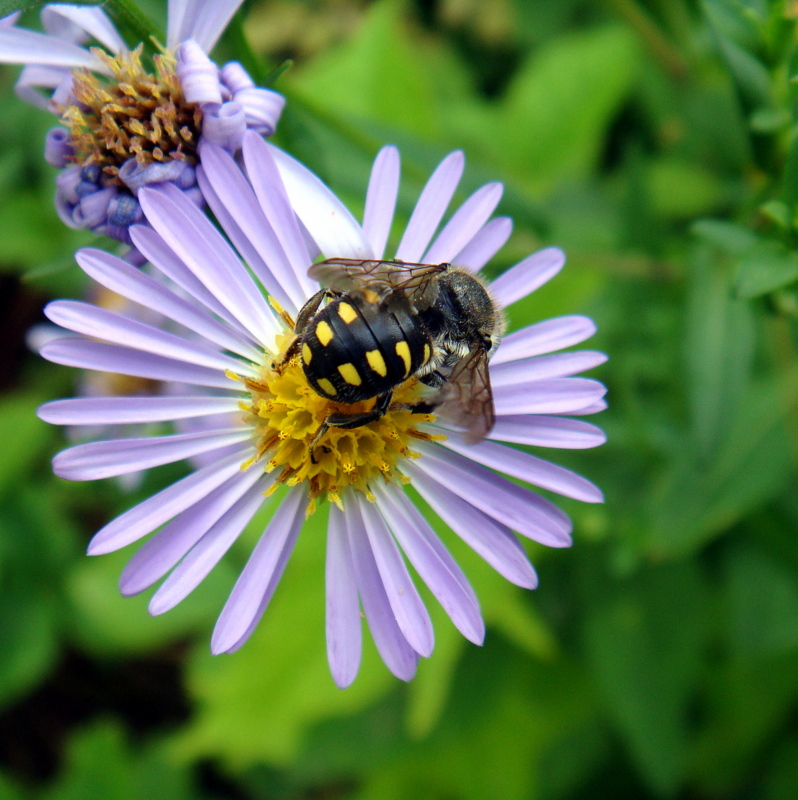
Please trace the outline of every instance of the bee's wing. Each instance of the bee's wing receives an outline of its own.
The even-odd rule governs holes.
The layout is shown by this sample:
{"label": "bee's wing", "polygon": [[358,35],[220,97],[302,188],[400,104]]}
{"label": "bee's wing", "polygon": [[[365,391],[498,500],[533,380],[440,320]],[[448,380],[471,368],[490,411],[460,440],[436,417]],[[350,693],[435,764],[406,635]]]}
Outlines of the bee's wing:
{"label": "bee's wing", "polygon": [[331,258],[309,267],[308,275],[317,280],[324,286],[337,291],[365,293],[369,290],[377,294],[381,301],[396,293],[412,305],[416,311],[426,309],[434,302],[437,295],[436,277],[448,268],[448,264],[433,265],[390,261]]}
{"label": "bee's wing", "polygon": [[435,411],[445,420],[464,429],[464,437],[467,444],[474,444],[482,440],[492,429],[495,421],[495,413],[490,378],[487,352],[481,347],[473,350],[456,364],[447,380],[441,388],[441,406]]}

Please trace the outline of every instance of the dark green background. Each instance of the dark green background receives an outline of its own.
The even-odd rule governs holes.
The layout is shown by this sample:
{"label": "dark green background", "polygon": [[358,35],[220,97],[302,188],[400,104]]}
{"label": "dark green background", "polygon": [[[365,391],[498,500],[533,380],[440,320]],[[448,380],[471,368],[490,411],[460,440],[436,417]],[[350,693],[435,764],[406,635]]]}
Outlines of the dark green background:
{"label": "dark green background", "polygon": [[[183,468],[157,469],[131,497],[112,481],[75,485],[52,477],[48,460],[63,444],[61,433],[34,418],[37,403],[73,393],[74,374],[29,354],[23,337],[47,299],[86,291],[70,253],[91,240],[60,225],[51,206],[54,172],[41,159],[43,136],[53,120],[13,98],[14,68],[0,71],[0,383],[0,799],[239,800],[435,800],[649,798],[792,800],[796,795],[796,635],[798,631],[796,449],[796,197],[798,193],[796,3],[758,0],[484,0],[252,2],[242,28],[266,72],[290,56],[296,63],[275,85],[290,98],[277,140],[326,179],[359,213],[371,159],[384,142],[401,145],[404,175],[399,214],[405,220],[423,180],[446,151],[463,146],[468,162],[460,200],[486,180],[503,179],[508,189],[499,210],[517,221],[512,240],[490,267],[494,275],[541,245],[558,244],[570,259],[559,278],[512,309],[512,326],[560,314],[588,313],[600,327],[590,346],[606,350],[611,360],[594,374],[608,385],[610,409],[598,417],[610,438],[599,450],[540,452],[598,482],[608,497],[603,507],[562,502],[575,520],[575,546],[567,552],[530,548],[542,580],[534,594],[510,586],[447,537],[480,596],[489,630],[483,649],[464,642],[433,602],[437,648],[408,687],[391,677],[369,643],[358,680],[344,693],[334,687],[326,666],[323,612],[323,513],[307,527],[266,618],[249,644],[234,656],[209,657],[211,626],[254,541],[251,531],[184,606],[155,621],[146,614],[146,598],[122,600],[115,583],[129,552],[89,559],[83,553],[89,536],[107,520],[175,477]],[[235,27],[217,49],[221,61],[240,45]]]}

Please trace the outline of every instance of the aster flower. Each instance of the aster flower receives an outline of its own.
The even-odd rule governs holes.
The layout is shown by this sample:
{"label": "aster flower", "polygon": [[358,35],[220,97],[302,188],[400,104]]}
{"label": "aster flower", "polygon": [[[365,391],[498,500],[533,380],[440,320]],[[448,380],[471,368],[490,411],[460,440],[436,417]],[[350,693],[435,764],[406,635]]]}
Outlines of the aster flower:
{"label": "aster flower", "polygon": [[[144,185],[171,181],[199,206],[204,202],[196,181],[195,170],[201,138],[234,152],[239,149],[245,130],[252,129],[265,136],[273,134],[285,101],[280,94],[257,86],[238,62],[230,62],[219,69],[207,56],[242,0],[169,0],[167,51],[153,57],[154,73],[148,72],[142,59],[142,44],[131,52],[100,6],[46,5],[40,13],[44,34],[15,26],[18,14],[0,20],[0,62],[25,64],[15,87],[20,98],[59,116],[62,124],[49,131],[45,145],[45,160],[62,171],[56,179],[56,208],[62,221],[72,228],[89,229],[130,244],[129,226],[143,219],[136,193]],[[83,47],[91,39],[103,47]]]}
{"label": "aster flower", "polygon": [[[406,557],[466,638],[481,644],[485,628],[474,591],[442,542],[405,490],[409,482],[451,529],[509,581],[533,589],[538,579],[516,534],[553,547],[570,546],[571,520],[550,501],[507,477],[588,502],[601,502],[601,492],[583,477],[504,442],[543,447],[587,448],[604,442],[602,431],[577,417],[604,409],[602,383],[574,375],[604,362],[605,355],[592,351],[554,352],[589,339],[596,329],[588,317],[568,316],[529,325],[506,336],[490,362],[497,420],[486,441],[468,446],[457,431],[409,407],[422,396],[420,383],[412,377],[396,389],[396,402],[381,419],[354,429],[330,428],[312,458],[308,447],[328,413],[353,409],[321,398],[307,383],[299,357],[287,357],[295,314],[320,287],[307,274],[316,256],[384,259],[398,191],[400,166],[397,149],[384,147],[373,165],[362,226],[314,174],[257,135],[247,133],[243,147],[244,174],[230,154],[210,143],[202,146],[198,183],[233,246],[174,185],[142,189],[139,196],[149,226],[132,226],[131,239],[154,267],[152,277],[102,250],[80,250],[79,266],[99,283],[197,333],[195,341],[83,303],[56,301],[46,308],[52,321],[88,338],[50,342],[41,355],[57,363],[215,389],[223,394],[148,398],[80,398],[47,403],[38,413],[55,424],[126,424],[202,417],[205,425],[190,433],[101,441],[72,447],[54,457],[54,472],[72,481],[101,479],[205,454],[208,463],[108,523],[90,542],[89,554],[113,552],[158,530],[131,559],[120,579],[121,593],[133,596],[165,578],[150,601],[150,613],[160,614],[175,606],[202,581],[273,492],[282,487],[282,498],[224,606],[210,643],[213,653],[235,652],[248,639],[268,606],[307,515],[329,511],[326,572],[328,657],[334,681],[343,688],[353,681],[361,661],[361,607],[380,654],[390,670],[405,681],[413,677],[420,656],[429,657],[435,643],[430,618],[407,568]],[[464,169],[463,154],[456,151],[443,160],[424,188],[393,257],[404,261],[457,264],[476,273],[505,244],[512,225],[506,217],[490,218],[501,197],[501,184],[484,185],[463,203],[436,234]],[[499,305],[508,307],[552,278],[565,263],[562,251],[551,247],[525,258],[490,285]],[[238,408],[240,422],[216,424]],[[182,288],[183,298],[168,288],[166,280]]]}

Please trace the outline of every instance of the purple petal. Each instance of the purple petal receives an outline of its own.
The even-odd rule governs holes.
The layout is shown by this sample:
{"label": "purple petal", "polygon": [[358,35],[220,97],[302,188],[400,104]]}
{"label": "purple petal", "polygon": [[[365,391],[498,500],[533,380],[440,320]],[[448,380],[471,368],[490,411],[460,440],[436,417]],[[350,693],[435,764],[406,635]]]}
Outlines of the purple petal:
{"label": "purple petal", "polygon": [[593,403],[586,407],[570,412],[573,415],[588,415],[600,412],[606,410],[608,406],[605,400],[601,399]]}
{"label": "purple petal", "polygon": [[533,292],[560,272],[566,261],[565,253],[561,249],[554,247],[550,247],[533,254],[509,269],[492,282],[490,287],[493,295],[504,308],[508,306]]}
{"label": "purple petal", "polygon": [[170,0],[168,18],[168,47],[172,48],[186,39],[194,39],[205,52],[209,53],[241,4],[242,0]]}
{"label": "purple petal", "polygon": [[353,682],[359,669],[362,650],[362,629],[355,571],[345,529],[344,513],[331,504],[327,538],[326,575],[326,635],[328,659],[333,679],[339,688],[344,689]]}
{"label": "purple petal", "polygon": [[23,101],[41,110],[50,111],[52,98],[41,93],[38,89],[56,89],[67,79],[71,84],[71,73],[67,68],[30,64],[21,71],[15,86],[15,94]]}
{"label": "purple petal", "polygon": [[146,589],[169,572],[223,515],[255,484],[263,479],[262,471],[252,469],[245,472],[239,472],[173,519],[138,550],[125,567],[119,581],[120,592],[126,596],[132,596]]}
{"label": "purple petal", "polygon": [[129,473],[189,458],[202,453],[239,443],[251,438],[252,431],[245,428],[228,429],[153,437],[107,440],[78,445],[60,452],[52,460],[54,474],[69,480],[95,480]]}
{"label": "purple petal", "polygon": [[144,225],[134,225],[129,228],[132,241],[136,249],[154,266],[189,295],[196,299],[199,303],[217,315],[234,329],[248,339],[254,339],[244,326],[231,314],[188,268],[155,231]]}
{"label": "purple petal", "polygon": [[478,601],[465,575],[425,520],[402,491],[393,486],[389,488],[377,484],[374,490],[380,510],[402,549],[424,582],[430,589],[460,632],[473,643],[480,645],[484,642],[485,630]]}
{"label": "purple petal", "polygon": [[496,365],[491,364],[490,373],[492,387],[524,383],[552,378],[567,377],[586,371],[606,362],[608,357],[599,351],[576,351],[542,356]]}
{"label": "purple petal", "polygon": [[225,152],[204,145],[201,149],[202,165],[197,171],[198,182],[208,203],[228,236],[264,287],[290,313],[296,313],[304,303],[305,296],[293,271],[288,263],[284,252],[260,207],[250,185],[233,160]]}
{"label": "purple petal", "polygon": [[72,43],[56,37],[17,27],[0,27],[0,63],[21,64],[30,64],[70,68],[87,67],[97,72],[108,73],[108,69],[103,65],[101,61],[88,51]]}
{"label": "purple petal", "polygon": [[500,385],[494,389],[494,402],[497,415],[505,416],[531,414],[574,414],[594,403],[606,394],[606,387],[597,381],[585,378],[562,378],[536,381],[514,385]]}
{"label": "purple petal", "polygon": [[280,172],[272,156],[273,151],[259,135],[250,132],[244,139],[243,152],[248,175],[261,208],[277,237],[304,297],[308,297],[318,289],[317,284],[306,274],[311,260],[293,210],[289,202]]}
{"label": "purple petal", "polygon": [[232,153],[237,152],[241,147],[247,125],[245,109],[239,102],[231,101],[216,107],[211,106],[203,109],[202,132],[203,141],[216,145]]}
{"label": "purple petal", "polygon": [[570,470],[514,448],[488,441],[483,441],[473,445],[465,445],[458,435],[454,435],[441,444],[471,460],[510,476],[562,495],[586,502],[599,503],[604,501],[603,494],[594,484]]}
{"label": "purple petal", "polygon": [[158,615],[164,613],[178,604],[200,584],[234,543],[256,512],[265,502],[263,492],[273,481],[269,480],[260,482],[251,488],[219,519],[215,522],[175,568],[159,588],[150,601],[148,608],[151,615]]}
{"label": "purple petal", "polygon": [[247,72],[239,62],[233,61],[225,64],[220,71],[221,79],[232,95],[242,89],[255,87],[255,83]]}
{"label": "purple petal", "polygon": [[254,628],[265,610],[279,579],[278,566],[292,549],[303,522],[307,498],[305,493],[299,490],[290,492],[279,505],[274,515],[255,548],[234,587],[218,619],[212,635],[211,650],[213,654],[221,654],[243,643]]}
{"label": "purple petal", "polygon": [[237,383],[217,370],[189,364],[123,347],[75,338],[65,338],[47,343],[41,348],[40,355],[49,361],[63,365],[126,375],[160,381],[170,381],[229,390],[239,388]]}
{"label": "purple petal", "polygon": [[115,551],[137,540],[204,498],[211,492],[234,475],[241,475],[241,464],[252,454],[252,448],[248,446],[191,474],[157,493],[113,520],[101,529],[92,539],[88,548],[88,555],[99,555]]}
{"label": "purple petal", "polygon": [[373,554],[359,506],[353,494],[346,498],[347,504],[344,516],[345,526],[358,589],[364,612],[376,646],[388,669],[401,680],[410,681],[415,674],[419,656],[405,638],[397,623]]}
{"label": "purple petal", "polygon": [[256,363],[260,361],[262,356],[246,339],[192,303],[175,294],[158,281],[123,260],[103,251],[91,249],[84,249],[77,252],[76,259],[83,271],[103,286],[140,305],[158,312],[197,333],[220,347],[234,352]]}
{"label": "purple petal", "polygon": [[126,49],[126,45],[109,18],[100,7],[86,7],[64,4],[50,4],[43,8],[40,15],[43,27],[48,34],[80,44],[85,43],[91,36],[116,55]]}
{"label": "purple petal", "polygon": [[190,103],[218,105],[222,103],[222,98],[218,67],[208,57],[201,46],[190,38],[182,42],[177,49],[177,66],[176,71],[186,101]]}
{"label": "purple petal", "polygon": [[285,104],[285,98],[277,92],[260,87],[253,86],[237,90],[234,95],[234,100],[243,106],[246,117],[247,126],[261,136],[271,136],[275,131]]}
{"label": "purple petal", "polygon": [[516,416],[497,417],[489,438],[513,443],[565,449],[584,449],[598,446],[606,442],[606,436],[601,429],[594,425],[578,420],[549,416],[520,415]]}
{"label": "purple petal", "polygon": [[427,611],[414,585],[396,544],[374,503],[359,501],[361,513],[367,534],[383,585],[398,625],[408,643],[422,656],[429,657],[434,647],[434,635]]}
{"label": "purple petal", "polygon": [[505,337],[492,359],[491,364],[498,364],[551,352],[578,344],[590,337],[596,332],[596,326],[589,318],[575,315],[555,318],[534,324],[512,333]]}
{"label": "purple petal", "polygon": [[541,497],[440,446],[423,444],[417,446],[422,452],[422,457],[412,462],[418,469],[489,516],[519,533],[548,546],[557,547],[570,546],[572,525],[568,516],[553,504]]}
{"label": "purple petal", "polygon": [[453,151],[442,161],[433,173],[422,191],[396,253],[395,259],[408,262],[418,262],[426,249],[452,198],[462,175],[465,161],[462,151]]}
{"label": "purple petal", "polygon": [[323,254],[328,257],[373,258],[370,246],[356,220],[341,202],[319,178],[285,152],[267,143],[268,147],[279,170],[291,206]]}
{"label": "purple petal", "polygon": [[428,477],[411,462],[404,468],[412,478],[412,484],[433,510],[461,539],[507,580],[522,587],[533,589],[538,585],[537,575],[529,562],[524,548],[509,528],[495,521],[433,479]]}
{"label": "purple petal", "polygon": [[513,227],[512,220],[508,217],[498,217],[491,220],[484,225],[452,260],[454,264],[465,267],[475,272],[481,269],[504,245],[511,235]]}
{"label": "purple petal", "polygon": [[260,374],[253,365],[222,354],[208,347],[114,312],[80,301],[60,300],[49,303],[45,308],[45,313],[52,322],[65,328],[90,337],[129,347],[143,352],[155,354],[192,364],[222,371],[228,370],[256,377]]}
{"label": "purple petal", "polygon": [[454,214],[432,244],[422,259],[423,263],[450,263],[484,226],[497,206],[503,193],[503,185],[499,183],[491,183],[482,187],[472,194]]}
{"label": "purple petal", "polygon": [[70,135],[68,130],[63,127],[59,126],[49,130],[45,140],[45,146],[44,157],[47,163],[59,169],[63,169],[69,165],[74,154],[74,151],[70,142]]}
{"label": "purple petal", "polygon": [[228,244],[205,216],[189,201],[184,199],[175,186],[172,193],[165,185],[163,189],[141,189],[139,199],[149,222],[173,251],[206,287],[246,328],[260,343],[269,346],[280,329],[260,290]]}
{"label": "purple petal", "polygon": [[205,416],[223,413],[235,413],[240,411],[238,398],[232,397],[204,396],[188,397],[172,397],[160,395],[156,397],[87,397],[53,401],[40,406],[37,412],[39,418],[51,424],[64,425],[112,425],[167,421]]}
{"label": "purple petal", "polygon": [[363,224],[363,233],[370,244],[375,258],[381,259],[384,254],[394,215],[400,179],[400,155],[396,147],[386,146],[381,149],[374,162],[371,173],[366,199]]}

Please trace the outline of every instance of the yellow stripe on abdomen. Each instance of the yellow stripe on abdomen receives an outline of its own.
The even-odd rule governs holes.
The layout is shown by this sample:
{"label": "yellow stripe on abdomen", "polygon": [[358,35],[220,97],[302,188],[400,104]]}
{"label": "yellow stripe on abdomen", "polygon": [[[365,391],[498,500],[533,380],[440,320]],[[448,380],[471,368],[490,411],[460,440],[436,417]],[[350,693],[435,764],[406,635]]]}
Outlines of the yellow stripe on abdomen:
{"label": "yellow stripe on abdomen", "polygon": [[411,367],[411,356],[409,346],[406,341],[400,341],[395,346],[396,354],[402,359],[405,368],[404,377],[409,375]]}

